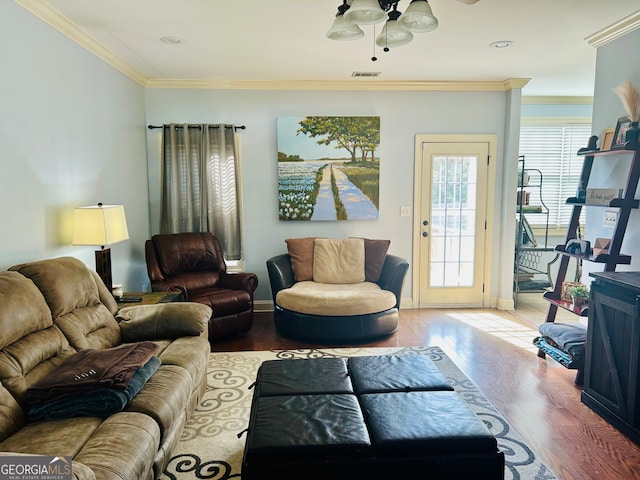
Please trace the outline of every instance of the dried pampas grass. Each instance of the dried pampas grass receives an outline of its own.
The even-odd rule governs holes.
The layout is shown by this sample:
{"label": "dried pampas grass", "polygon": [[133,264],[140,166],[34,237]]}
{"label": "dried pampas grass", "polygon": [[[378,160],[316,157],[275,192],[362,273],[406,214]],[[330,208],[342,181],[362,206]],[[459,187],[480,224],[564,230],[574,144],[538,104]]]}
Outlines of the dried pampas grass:
{"label": "dried pampas grass", "polygon": [[628,80],[626,80],[613,89],[620,99],[631,121],[640,121],[640,93],[637,88]]}

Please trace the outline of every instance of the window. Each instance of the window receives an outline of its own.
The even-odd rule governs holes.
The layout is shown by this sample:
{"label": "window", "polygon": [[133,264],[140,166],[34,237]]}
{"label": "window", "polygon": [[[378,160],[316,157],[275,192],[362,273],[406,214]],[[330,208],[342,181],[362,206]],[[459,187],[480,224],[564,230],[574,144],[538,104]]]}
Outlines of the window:
{"label": "window", "polygon": [[[591,123],[571,124],[567,123],[547,124],[536,124],[531,121],[521,126],[519,153],[525,156],[525,169],[538,169],[542,174],[542,197],[545,204],[549,209],[549,229],[563,229],[569,224],[573,206],[566,204],[566,198],[575,196],[581,172],[584,157],[576,155],[579,149],[587,146],[591,133]],[[544,226],[544,218],[540,215],[535,215],[528,219],[533,226]]]}
{"label": "window", "polygon": [[232,266],[236,267],[243,258],[242,251],[240,186],[238,153],[239,144],[235,126],[222,124],[216,125],[204,124],[190,125],[164,124],[163,129],[162,188],[160,233],[197,232],[212,232],[220,242],[225,260]]}

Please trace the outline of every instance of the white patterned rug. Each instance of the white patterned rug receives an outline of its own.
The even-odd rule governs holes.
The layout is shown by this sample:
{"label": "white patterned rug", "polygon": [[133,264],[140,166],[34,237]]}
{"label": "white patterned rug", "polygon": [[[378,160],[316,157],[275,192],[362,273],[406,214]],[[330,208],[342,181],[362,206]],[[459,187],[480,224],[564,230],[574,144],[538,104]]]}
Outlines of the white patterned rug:
{"label": "white patterned rug", "polygon": [[435,363],[457,392],[497,438],[499,447],[505,454],[505,480],[557,480],[556,476],[540,461],[519,435],[475,386],[442,351],[439,347],[394,347],[390,348],[345,348],[211,353],[209,362],[207,390],[194,414],[188,422],[162,478],[166,480],[212,479],[221,480],[241,477],[241,465],[246,434],[239,435],[247,428],[253,391],[249,388],[253,383],[260,365],[264,360],[292,358],[342,357],[393,354],[422,354],[428,356]]}

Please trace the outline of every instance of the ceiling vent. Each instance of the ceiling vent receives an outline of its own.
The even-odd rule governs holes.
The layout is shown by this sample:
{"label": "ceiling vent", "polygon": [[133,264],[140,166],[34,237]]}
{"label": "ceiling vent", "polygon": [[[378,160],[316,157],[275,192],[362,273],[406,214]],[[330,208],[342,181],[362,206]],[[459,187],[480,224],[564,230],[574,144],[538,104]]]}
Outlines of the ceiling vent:
{"label": "ceiling vent", "polygon": [[381,75],[381,72],[357,72],[357,71],[352,73],[352,77],[377,77]]}

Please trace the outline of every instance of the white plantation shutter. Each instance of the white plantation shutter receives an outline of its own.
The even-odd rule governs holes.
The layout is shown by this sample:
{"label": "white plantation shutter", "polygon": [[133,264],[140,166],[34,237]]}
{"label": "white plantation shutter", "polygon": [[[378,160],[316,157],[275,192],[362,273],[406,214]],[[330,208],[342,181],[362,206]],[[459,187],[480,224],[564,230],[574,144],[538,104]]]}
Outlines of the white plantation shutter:
{"label": "white plantation shutter", "polygon": [[[521,125],[519,154],[525,156],[525,169],[539,169],[542,173],[542,197],[544,202],[549,209],[549,228],[564,228],[568,225],[572,211],[572,205],[566,205],[566,198],[575,196],[581,172],[584,157],[576,155],[579,149],[587,146],[591,133],[591,124],[551,124],[549,125]],[[528,220],[535,226],[541,226],[544,221],[544,216],[536,215]]]}

